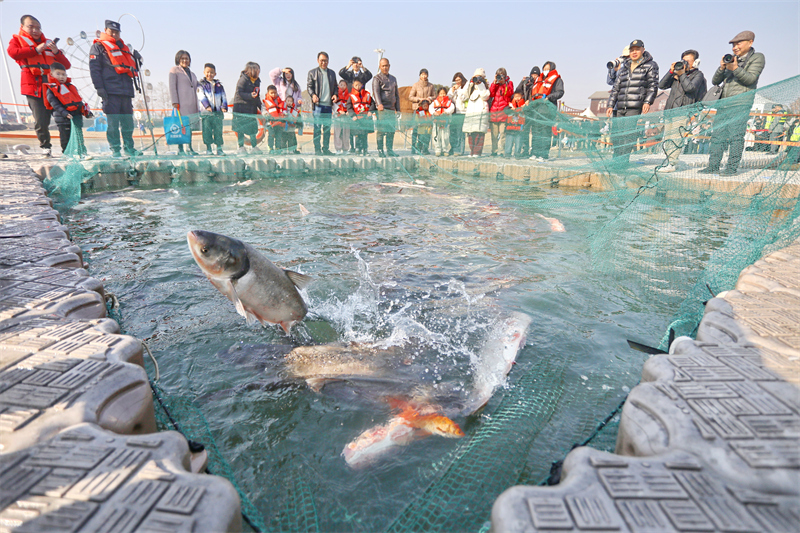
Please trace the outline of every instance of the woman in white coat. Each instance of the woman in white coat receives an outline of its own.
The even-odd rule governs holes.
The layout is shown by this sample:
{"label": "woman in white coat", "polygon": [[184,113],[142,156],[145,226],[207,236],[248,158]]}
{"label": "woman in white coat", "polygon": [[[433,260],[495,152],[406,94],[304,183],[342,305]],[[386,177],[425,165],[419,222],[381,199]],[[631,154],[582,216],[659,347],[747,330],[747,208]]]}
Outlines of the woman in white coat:
{"label": "woman in white coat", "polygon": [[[169,74],[169,88],[172,105],[180,114],[182,118],[188,119],[194,127],[190,126],[190,129],[196,129],[196,125],[199,120],[199,112],[197,91],[198,81],[194,73],[190,70],[191,58],[188,52],[184,50],[179,50],[175,58],[176,66],[171,68]],[[189,141],[186,152],[191,156],[196,154]],[[184,144],[178,144],[178,154],[184,154]]]}
{"label": "woman in white coat", "polygon": [[464,120],[463,131],[467,135],[467,139],[470,150],[470,157],[480,157],[483,149],[485,135],[489,127],[490,116],[488,102],[490,95],[489,88],[484,69],[478,67],[461,95],[466,107],[466,111]]}

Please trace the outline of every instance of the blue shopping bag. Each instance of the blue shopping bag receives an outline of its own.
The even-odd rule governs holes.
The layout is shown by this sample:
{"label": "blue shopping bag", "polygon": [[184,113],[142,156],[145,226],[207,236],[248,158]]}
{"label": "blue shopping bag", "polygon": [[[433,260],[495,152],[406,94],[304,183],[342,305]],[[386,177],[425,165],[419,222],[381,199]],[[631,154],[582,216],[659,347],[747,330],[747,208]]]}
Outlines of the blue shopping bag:
{"label": "blue shopping bag", "polygon": [[173,109],[172,115],[164,118],[164,125],[166,141],[168,145],[179,144],[186,144],[191,142],[191,130],[189,117],[183,118],[178,110]]}

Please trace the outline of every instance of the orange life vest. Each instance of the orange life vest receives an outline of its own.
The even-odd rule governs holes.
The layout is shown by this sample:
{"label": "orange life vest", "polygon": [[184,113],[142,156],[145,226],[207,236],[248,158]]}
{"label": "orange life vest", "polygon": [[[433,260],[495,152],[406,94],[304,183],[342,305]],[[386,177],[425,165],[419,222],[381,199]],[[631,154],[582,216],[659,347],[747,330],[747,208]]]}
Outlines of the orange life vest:
{"label": "orange life vest", "polygon": [[438,96],[433,102],[434,110],[433,114],[438,116],[444,114],[451,104],[451,100],[445,95],[441,101]]}
{"label": "orange life vest", "polygon": [[288,131],[296,126],[296,119],[298,119],[300,115],[300,112],[295,105],[291,106],[285,106],[283,109],[283,116],[287,117],[285,128],[286,131]]}
{"label": "orange life vest", "polygon": [[[264,105],[266,113],[273,117],[278,118],[282,117],[283,113],[283,102],[278,95],[276,96],[274,101],[268,94],[263,100]],[[279,120],[274,121],[269,121],[270,126],[278,126],[283,124],[283,121]]]}
{"label": "orange life vest", "polygon": [[[105,48],[110,61],[115,70],[119,74],[126,74],[132,78],[136,75],[137,69],[135,60],[128,46],[121,40],[116,40],[104,31],[93,43],[101,43]],[[95,59],[91,55],[89,59]]]}
{"label": "orange life vest", "polygon": [[548,97],[554,84],[560,76],[555,69],[550,71],[546,78],[540,73],[535,82],[531,90],[531,99],[533,100]]}
{"label": "orange life vest", "polygon": [[[28,58],[22,59],[17,61],[21,68],[31,69],[31,72],[36,76],[45,76],[49,73],[50,65],[56,61],[56,55],[46,46],[42,53],[36,55]],[[38,43],[24,30],[20,29],[19,34],[14,35],[18,42],[21,48],[28,47],[35,48],[40,44],[47,41],[43,33]]]}
{"label": "orange life vest", "polygon": [[362,89],[361,93],[351,92],[349,96],[354,112],[357,115],[365,114],[369,112],[372,101],[371,95],[367,91]]}
{"label": "orange life vest", "polygon": [[[48,83],[43,85],[51,92],[52,92],[59,101],[66,109],[71,114],[77,112],[83,113],[84,107],[82,99],[74,85],[71,84],[71,79],[67,78],[66,82],[62,84],[51,76]],[[44,103],[46,108],[51,110],[53,109],[45,94]]]}
{"label": "orange life vest", "polygon": [[425,110],[420,107],[414,113],[417,120],[421,122],[417,127],[417,134],[430,134],[432,131],[432,122],[428,119],[433,115],[427,110]]}
{"label": "orange life vest", "polygon": [[342,115],[346,115],[347,111],[346,106],[347,95],[347,91],[345,88],[344,90],[340,88],[337,93],[338,99],[336,106],[336,115],[338,116]]}
{"label": "orange life vest", "polygon": [[510,104],[512,111],[508,116],[506,130],[509,131],[520,131],[522,126],[525,124],[525,118],[523,114],[520,110],[527,102],[523,99],[517,101],[512,100]]}

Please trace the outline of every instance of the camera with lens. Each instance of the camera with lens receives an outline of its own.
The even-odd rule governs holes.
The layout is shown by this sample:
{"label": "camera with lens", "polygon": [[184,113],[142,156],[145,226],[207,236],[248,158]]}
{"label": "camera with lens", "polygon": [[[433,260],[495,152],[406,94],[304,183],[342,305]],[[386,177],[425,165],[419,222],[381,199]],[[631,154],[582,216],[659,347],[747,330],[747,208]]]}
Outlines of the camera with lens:
{"label": "camera with lens", "polygon": [[724,63],[729,64],[730,64],[734,62],[734,58],[735,56],[731,54],[725,54],[722,59]]}
{"label": "camera with lens", "polygon": [[607,63],[607,69],[612,69],[616,68],[620,65],[621,61],[620,58],[616,58],[616,59]]}
{"label": "camera with lens", "polygon": [[476,84],[483,83],[484,79],[482,76],[474,76],[472,79],[473,84]]}
{"label": "camera with lens", "polygon": [[676,71],[684,70],[686,68],[686,64],[682,61],[677,61],[676,63],[675,61],[673,68],[673,72]]}

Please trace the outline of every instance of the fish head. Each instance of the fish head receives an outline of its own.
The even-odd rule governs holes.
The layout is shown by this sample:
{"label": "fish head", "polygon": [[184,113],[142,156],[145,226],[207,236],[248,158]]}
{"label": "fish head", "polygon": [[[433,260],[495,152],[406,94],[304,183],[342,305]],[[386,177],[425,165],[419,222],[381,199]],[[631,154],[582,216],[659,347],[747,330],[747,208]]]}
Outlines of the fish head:
{"label": "fish head", "polygon": [[248,272],[249,262],[245,245],[241,241],[222,235],[200,230],[195,230],[187,232],[187,242],[194,259],[206,275],[215,278],[238,278]]}

